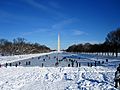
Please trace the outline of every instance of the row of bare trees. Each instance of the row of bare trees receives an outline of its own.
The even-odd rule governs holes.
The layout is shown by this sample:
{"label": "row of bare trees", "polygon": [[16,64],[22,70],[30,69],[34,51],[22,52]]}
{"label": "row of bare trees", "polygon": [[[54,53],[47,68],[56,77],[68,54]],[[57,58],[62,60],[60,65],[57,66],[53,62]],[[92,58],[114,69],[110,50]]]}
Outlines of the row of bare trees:
{"label": "row of bare trees", "polygon": [[116,57],[117,57],[119,52],[120,52],[120,28],[117,28],[117,29],[108,33],[105,39],[105,42],[100,44],[92,44],[88,43],[75,45],[70,46],[67,50],[67,52],[83,52],[94,53],[98,52],[99,53],[106,53],[108,56],[110,52],[111,54],[112,52],[113,57],[115,53]]}
{"label": "row of bare trees", "polygon": [[41,45],[37,43],[30,43],[25,40],[27,39],[21,38],[15,38],[17,39],[13,39],[13,41],[9,41],[6,39],[0,39],[0,54],[3,55],[16,55],[25,54],[36,53],[49,52],[50,50],[51,49],[45,46],[46,45]]}

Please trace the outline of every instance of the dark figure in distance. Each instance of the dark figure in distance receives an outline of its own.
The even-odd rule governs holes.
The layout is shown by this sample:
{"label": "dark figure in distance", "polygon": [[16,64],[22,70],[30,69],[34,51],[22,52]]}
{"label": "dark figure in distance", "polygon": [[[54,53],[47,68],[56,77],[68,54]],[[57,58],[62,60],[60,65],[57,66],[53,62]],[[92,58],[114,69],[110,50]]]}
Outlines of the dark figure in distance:
{"label": "dark figure in distance", "polygon": [[17,67],[18,65],[16,62],[15,66]]}
{"label": "dark figure in distance", "polygon": [[79,67],[81,67],[81,63],[79,61]]}
{"label": "dark figure in distance", "polygon": [[102,64],[104,64],[104,61],[102,61]]}
{"label": "dark figure in distance", "polygon": [[7,62],[5,66],[6,66],[7,68],[8,64]]}
{"label": "dark figure in distance", "polygon": [[28,65],[27,61],[26,63],[26,67]]}
{"label": "dark figure in distance", "polygon": [[54,60],[56,57],[57,56],[54,56]]}
{"label": "dark figure in distance", "polygon": [[74,67],[74,62],[72,60],[72,67]]}
{"label": "dark figure in distance", "polygon": [[106,59],[106,62],[108,62],[108,59]]}
{"label": "dark figure in distance", "polygon": [[96,60],[95,62],[95,68],[96,66]]}
{"label": "dark figure in distance", "polygon": [[57,62],[56,61],[55,66],[58,66],[59,63]]}
{"label": "dark figure in distance", "polygon": [[45,61],[45,59],[42,60]]}
{"label": "dark figure in distance", "polygon": [[43,62],[42,64],[42,68],[44,66]]}
{"label": "dark figure in distance", "polygon": [[12,66],[12,63],[8,64],[11,66]]}
{"label": "dark figure in distance", "polygon": [[22,62],[19,62],[19,66],[21,63]]}
{"label": "dark figure in distance", "polygon": [[32,63],[29,61],[28,64],[29,65]]}
{"label": "dark figure in distance", "polygon": [[68,67],[70,67],[70,64],[68,64]]}
{"label": "dark figure in distance", "polygon": [[98,64],[100,64],[100,61],[98,61]]}
{"label": "dark figure in distance", "polygon": [[37,58],[40,59],[40,56]]}
{"label": "dark figure in distance", "polygon": [[76,67],[78,67],[78,62],[76,62]]}
{"label": "dark figure in distance", "polygon": [[90,66],[88,61],[88,68]]}

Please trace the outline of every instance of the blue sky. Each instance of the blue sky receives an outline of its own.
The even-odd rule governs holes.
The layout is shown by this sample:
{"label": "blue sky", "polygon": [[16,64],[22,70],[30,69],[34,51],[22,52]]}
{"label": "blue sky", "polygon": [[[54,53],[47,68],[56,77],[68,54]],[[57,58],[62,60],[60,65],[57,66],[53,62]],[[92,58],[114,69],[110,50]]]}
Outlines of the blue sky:
{"label": "blue sky", "polygon": [[53,49],[57,48],[57,36],[59,32],[61,36],[61,45],[62,49],[66,49],[69,45],[80,43],[90,42],[91,43],[100,43],[104,41],[107,34],[109,32],[116,29],[116,28],[120,27],[120,0],[0,0],[0,38],[4,38],[10,40],[14,39],[12,38],[22,37],[26,39],[31,42],[37,42],[41,44],[44,44]]}

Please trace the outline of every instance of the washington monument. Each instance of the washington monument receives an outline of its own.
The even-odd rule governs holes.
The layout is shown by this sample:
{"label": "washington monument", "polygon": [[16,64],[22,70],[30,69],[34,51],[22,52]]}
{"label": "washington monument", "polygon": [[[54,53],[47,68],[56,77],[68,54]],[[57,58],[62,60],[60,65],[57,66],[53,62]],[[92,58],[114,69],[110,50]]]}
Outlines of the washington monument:
{"label": "washington monument", "polygon": [[58,34],[58,52],[60,52],[60,34]]}

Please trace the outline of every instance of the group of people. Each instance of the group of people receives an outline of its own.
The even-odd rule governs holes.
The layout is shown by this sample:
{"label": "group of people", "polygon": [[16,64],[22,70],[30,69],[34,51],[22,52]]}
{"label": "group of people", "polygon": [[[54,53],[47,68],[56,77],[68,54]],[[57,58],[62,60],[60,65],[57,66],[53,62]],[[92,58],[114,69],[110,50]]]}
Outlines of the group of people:
{"label": "group of people", "polygon": [[75,60],[70,60],[71,62],[71,66],[73,67],[77,66],[75,67],[81,67],[81,63]]}
{"label": "group of people", "polygon": [[[6,63],[2,65],[0,63],[0,67],[5,66],[7,69],[8,66],[12,67],[10,66],[15,66],[16,67],[21,65],[21,62],[20,61],[18,62],[14,63],[16,62],[10,63]],[[31,65],[31,61],[26,61],[25,63],[26,67],[27,65]]]}
{"label": "group of people", "polygon": [[[72,63],[68,64],[68,67],[71,67],[69,66],[74,67],[81,67],[81,62],[75,59],[74,59],[63,57],[64,61],[68,62],[68,61]],[[87,65],[89,67],[95,66],[96,67],[98,65],[106,63],[105,62],[105,61],[100,61],[102,62],[98,61],[94,61],[96,62],[88,62]],[[108,60],[108,59],[106,59],[106,62],[107,64]],[[80,61],[80,58],[79,59]]]}

